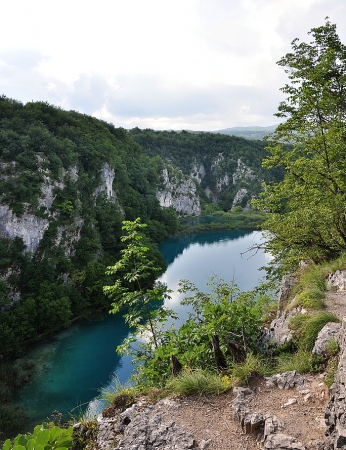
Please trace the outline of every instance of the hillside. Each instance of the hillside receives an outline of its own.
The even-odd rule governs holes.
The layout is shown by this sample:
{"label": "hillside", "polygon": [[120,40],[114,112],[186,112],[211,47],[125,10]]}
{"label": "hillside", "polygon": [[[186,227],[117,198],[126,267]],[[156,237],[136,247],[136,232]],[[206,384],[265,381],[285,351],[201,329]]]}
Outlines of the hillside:
{"label": "hillside", "polygon": [[[283,174],[280,169],[270,170],[262,169],[262,160],[267,154],[265,148],[267,144],[262,141],[250,141],[237,137],[211,133],[198,133],[166,131],[142,130],[136,128],[129,131],[131,136],[142,147],[145,154],[151,157],[160,157],[168,166],[167,178],[187,177],[194,180],[201,199],[205,204],[218,203],[219,208],[227,211],[239,205],[244,208],[249,208],[251,199],[257,196],[261,189],[262,182],[277,181],[282,179]],[[178,168],[181,173],[175,173]]]}
{"label": "hillside", "polygon": [[226,134],[226,135],[242,137],[246,139],[257,140],[262,140],[271,133],[273,133],[277,127],[277,124],[271,126],[263,127],[257,126],[249,127],[243,126],[245,127],[233,127],[214,131],[214,133]]}
{"label": "hillside", "polygon": [[19,354],[24,350],[26,343],[34,341],[40,336],[68,326],[73,319],[80,316],[95,315],[94,311],[104,308],[109,309],[109,300],[103,295],[102,286],[111,280],[104,275],[106,266],[115,262],[121,249],[121,223],[124,218],[132,220],[139,216],[148,224],[146,235],[153,259],[164,268],[164,262],[154,243],[175,232],[177,225],[176,215],[172,209],[162,208],[156,197],[163,165],[161,161],[146,156],[125,130],[73,111],[67,112],[44,103],[29,103],[25,104],[2,97],[0,101],[0,249],[0,292],[1,324],[0,331],[1,353],[5,359]]}

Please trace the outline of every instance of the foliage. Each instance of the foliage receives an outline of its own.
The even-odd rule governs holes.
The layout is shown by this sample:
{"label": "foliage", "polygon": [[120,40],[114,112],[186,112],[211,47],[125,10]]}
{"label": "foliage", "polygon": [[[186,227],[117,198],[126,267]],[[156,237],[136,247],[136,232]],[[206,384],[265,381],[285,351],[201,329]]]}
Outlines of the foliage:
{"label": "foliage", "polygon": [[183,372],[178,376],[172,379],[167,383],[167,387],[175,393],[183,395],[205,395],[216,394],[218,395],[229,390],[232,386],[230,380],[226,375],[221,376],[216,373],[198,368],[198,369]]}
{"label": "foliage", "polygon": [[192,308],[188,319],[177,329],[172,325],[167,327],[162,336],[161,344],[148,358],[146,354],[142,356],[142,364],[137,366],[134,378],[139,385],[146,385],[163,387],[171,375],[170,358],[174,354],[185,368],[199,369],[215,370],[215,359],[211,343],[213,335],[217,334],[219,338],[220,348],[226,358],[228,366],[232,367],[232,357],[229,352],[227,341],[233,339],[248,350],[256,351],[256,341],[270,298],[257,291],[241,292],[234,282],[227,283],[214,276],[207,285],[209,292],[201,292],[194,284],[184,280],[179,283],[181,292],[191,294],[181,302]]}
{"label": "foliage", "polygon": [[[108,266],[106,274],[111,275],[118,275],[114,285],[104,287],[104,293],[116,301],[112,305],[111,313],[117,313],[123,310],[125,321],[135,330],[120,351],[132,352],[129,343],[136,341],[138,335],[147,336],[149,341],[143,344],[145,351],[149,351],[152,344],[156,349],[160,344],[160,332],[157,325],[174,316],[173,311],[166,309],[161,302],[168,297],[170,292],[165,285],[154,281],[162,269],[155,266],[154,262],[147,257],[148,247],[143,244],[144,237],[139,231],[147,226],[141,223],[138,217],[135,221],[123,221],[123,229],[126,233],[120,240],[127,244],[125,249],[121,250],[121,259],[113,266]],[[158,302],[158,307],[153,304]]]}
{"label": "foliage", "polygon": [[268,218],[263,227],[267,231],[267,249],[275,256],[277,261],[283,258],[288,267],[296,266],[301,259],[311,259],[315,261],[337,258],[346,249],[346,219],[344,211],[346,196],[346,181],[344,175],[346,168],[345,153],[346,113],[345,104],[346,48],[341,42],[336,32],[336,27],[327,20],[325,25],[311,30],[312,41],[308,44],[295,39],[292,43],[292,51],[284,56],[278,63],[288,74],[289,82],[281,89],[286,96],[286,100],[280,103],[277,116],[285,120],[277,128],[271,139],[268,149],[270,155],[264,162],[265,168],[283,168],[285,172],[284,181],[266,185],[261,199],[254,202],[254,206],[269,212]]}
{"label": "foliage", "polygon": [[96,419],[90,420],[83,420],[83,418],[80,422],[81,426],[79,427],[74,427],[73,434],[73,447],[72,445],[73,450],[83,450],[87,449],[92,450],[96,450],[97,446],[96,439],[97,441],[98,427],[99,429],[98,423]]}
{"label": "foliage", "polygon": [[[45,223],[46,230],[36,251],[32,253],[27,252],[22,239],[0,239],[0,272],[2,280],[0,284],[0,309],[1,315],[0,330],[1,352],[5,360],[17,357],[23,353],[28,342],[33,342],[40,336],[53,333],[69,325],[72,318],[93,316],[97,310],[109,308],[111,302],[103,293],[102,287],[106,282],[105,268],[118,259],[118,255],[123,246],[121,239],[121,222],[125,213],[127,219],[134,219],[140,215],[148,225],[144,231],[151,258],[164,268],[164,262],[155,244],[169,235],[174,234],[177,228],[177,218],[173,210],[161,208],[156,196],[157,187],[160,183],[160,177],[162,161],[145,155],[125,130],[91,117],[72,111],[65,111],[43,102],[31,102],[25,104],[0,96],[0,164],[2,176],[0,182],[0,203],[8,206],[17,217],[29,213]],[[114,170],[113,196],[109,197],[104,190],[104,169]],[[47,200],[45,207],[41,201]],[[20,296],[20,301],[12,302]]]}
{"label": "foliage", "polygon": [[232,230],[237,229],[245,230],[250,229],[258,229],[265,219],[265,214],[258,211],[251,210],[249,211],[245,211],[240,207],[241,211],[229,211],[231,212],[217,211],[211,214],[215,217],[213,221],[208,223],[195,225],[188,225],[184,224],[184,221],[181,221],[177,234],[192,234],[200,232],[230,229]]}
{"label": "foliage", "polygon": [[53,422],[44,424],[35,426],[33,434],[19,435],[14,439],[13,444],[8,438],[3,445],[3,450],[46,450],[53,450],[57,449],[66,450],[72,447],[72,437],[73,429],[72,427],[65,429],[55,426]]}

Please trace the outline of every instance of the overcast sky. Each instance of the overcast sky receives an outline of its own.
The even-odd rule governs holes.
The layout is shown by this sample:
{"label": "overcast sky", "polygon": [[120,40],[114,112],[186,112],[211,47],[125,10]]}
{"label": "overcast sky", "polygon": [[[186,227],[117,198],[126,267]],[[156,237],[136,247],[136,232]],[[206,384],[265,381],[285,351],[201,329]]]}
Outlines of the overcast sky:
{"label": "overcast sky", "polygon": [[275,63],[290,50],[292,40],[297,37],[304,41],[310,40],[307,33],[311,28],[324,25],[326,15],[335,23],[341,40],[346,44],[346,0],[7,0],[0,0],[0,93],[23,102],[39,100],[92,115],[126,128],[213,130],[235,126],[267,126],[279,122],[274,115],[282,96],[279,89],[286,83],[286,74]]}

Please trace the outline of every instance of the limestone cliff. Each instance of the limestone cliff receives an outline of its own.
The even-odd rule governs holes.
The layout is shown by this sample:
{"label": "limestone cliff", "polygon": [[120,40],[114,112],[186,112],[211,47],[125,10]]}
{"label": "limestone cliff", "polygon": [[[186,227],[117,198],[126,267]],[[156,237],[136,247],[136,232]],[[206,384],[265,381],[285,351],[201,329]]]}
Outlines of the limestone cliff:
{"label": "limestone cliff", "polygon": [[[157,197],[161,206],[166,208],[171,207],[176,210],[179,216],[184,216],[201,215],[201,209],[200,200],[196,190],[196,186],[193,180],[182,175],[181,170],[176,174],[170,176],[166,167],[162,172],[162,188],[158,188]],[[202,171],[197,173],[204,173]]]}

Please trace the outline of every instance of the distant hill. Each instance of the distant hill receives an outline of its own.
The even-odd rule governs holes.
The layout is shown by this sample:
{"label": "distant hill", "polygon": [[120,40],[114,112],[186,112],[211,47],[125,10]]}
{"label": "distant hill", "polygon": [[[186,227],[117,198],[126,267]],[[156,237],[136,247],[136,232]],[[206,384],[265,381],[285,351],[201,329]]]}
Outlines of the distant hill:
{"label": "distant hill", "polygon": [[248,127],[233,127],[214,131],[213,133],[216,133],[236,136],[245,138],[250,139],[263,140],[264,137],[273,132],[274,132],[278,125],[276,124],[271,126],[265,127],[256,126]]}

